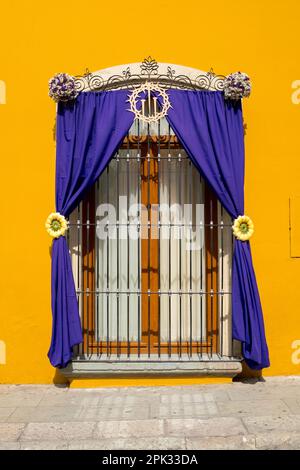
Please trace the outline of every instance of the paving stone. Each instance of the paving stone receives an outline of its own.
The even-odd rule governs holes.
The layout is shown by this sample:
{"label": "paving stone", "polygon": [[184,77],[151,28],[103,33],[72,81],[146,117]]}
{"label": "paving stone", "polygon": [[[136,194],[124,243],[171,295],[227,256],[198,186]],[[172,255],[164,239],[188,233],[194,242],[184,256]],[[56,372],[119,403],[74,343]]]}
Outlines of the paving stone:
{"label": "paving stone", "polygon": [[166,435],[175,436],[185,436],[190,438],[195,436],[228,436],[242,434],[246,434],[247,432],[240,419],[228,417],[221,417],[219,418],[195,419],[170,419],[166,420]]}
{"label": "paving stone", "polygon": [[9,393],[15,385],[1,384],[0,387],[0,394]]}
{"label": "paving stone", "polygon": [[300,433],[282,432],[269,432],[267,433],[256,434],[256,448],[263,450],[300,450]]}
{"label": "paving stone", "polygon": [[44,385],[28,385],[24,384],[22,385],[0,385],[0,396],[7,394],[8,395],[12,395],[12,394],[16,395],[20,394],[24,396],[33,396],[38,394],[40,396],[44,394],[45,393],[51,393],[56,390],[57,390],[57,387],[53,385],[46,386]]}
{"label": "paving stone", "polygon": [[213,416],[218,415],[218,408],[214,402],[209,402],[207,403],[191,403],[193,404],[185,403],[180,403],[174,404],[172,403],[164,405],[163,404],[151,406],[151,418],[182,418],[206,416]]}
{"label": "paving stone", "polygon": [[228,390],[228,393],[231,400],[236,401],[247,400],[251,397],[252,400],[266,400],[290,398],[300,398],[300,385],[282,386],[277,386],[275,385],[271,387],[264,384],[246,385],[240,384],[240,387],[233,387]]}
{"label": "paving stone", "polygon": [[0,423],[0,441],[5,442],[12,441],[16,441],[20,436],[25,427],[25,424],[21,423]]}
{"label": "paving stone", "polygon": [[5,396],[13,396],[17,398],[21,396],[29,398],[34,398],[36,395],[40,399],[45,396],[61,395],[70,391],[70,390],[67,386],[47,385],[6,385],[0,384],[0,397]]}
{"label": "paving stone", "polygon": [[156,437],[164,435],[164,425],[163,420],[154,419],[150,420],[112,421],[106,421],[98,422],[95,430],[94,437],[96,439],[100,438],[106,439],[115,438],[125,438],[136,437],[140,438],[145,437]]}
{"label": "paving stone", "polygon": [[48,395],[49,394],[44,395],[40,402],[39,402],[38,406],[42,407],[47,406],[47,407],[52,406],[58,407],[73,406],[84,407],[93,406],[95,407],[99,405],[101,401],[101,396],[89,394],[81,393],[80,394],[76,393],[69,392],[67,393]]}
{"label": "paving stone", "polygon": [[300,398],[293,398],[287,397],[282,400],[285,402],[289,409],[292,414],[300,414]]}
{"label": "paving stone", "polygon": [[111,420],[127,420],[125,419],[139,420],[150,419],[150,405],[148,404],[142,407],[138,406],[109,407],[105,406],[96,408],[92,407],[88,408],[82,408],[79,416],[80,420],[94,421]]}
{"label": "paving stone", "polygon": [[187,449],[192,450],[255,450],[255,437],[247,435],[245,436],[237,435],[239,436],[221,437],[195,438],[187,438],[186,441]]}
{"label": "paving stone", "polygon": [[29,423],[26,427],[20,438],[21,441],[39,441],[57,440],[88,439],[92,437],[95,427],[95,422],[75,422],[53,423],[43,423]]}
{"label": "paving stone", "polygon": [[[228,388],[228,384],[224,384],[220,385],[219,384],[213,385],[208,384],[206,385],[199,385],[195,385],[177,386],[170,387],[166,387],[162,388],[160,392],[160,396],[166,398],[162,398],[162,402],[172,396],[171,400],[178,400],[178,397],[187,397],[182,399],[186,399],[188,401],[192,400],[196,402],[199,401],[207,401],[220,400],[224,401],[229,399],[229,396],[227,392]],[[230,383],[230,387],[234,386]]]}
{"label": "paving stone", "polygon": [[243,420],[244,423],[249,432],[255,434],[266,432],[275,431],[289,431],[291,432],[296,431],[300,432],[300,415],[286,415],[282,416],[270,416],[244,417]]}
{"label": "paving stone", "polygon": [[194,393],[181,393],[165,394],[161,395],[160,400],[161,398],[161,403],[166,404],[172,404],[176,405],[182,403],[190,404],[195,403],[204,403],[218,401],[225,401],[229,400],[227,392],[223,390],[217,390],[214,392],[210,392],[202,393],[204,392]]}
{"label": "paving stone", "polygon": [[47,390],[50,390],[55,389],[57,388],[53,385],[25,384],[20,385],[16,384],[1,384],[0,387],[0,394],[7,393],[15,393],[19,392],[24,393],[43,393]]}
{"label": "paving stone", "polygon": [[111,439],[91,440],[77,441],[69,443],[69,449],[76,450],[87,450],[91,449],[106,450],[177,450],[185,450],[186,448],[185,439],[179,438],[162,437],[160,438],[143,438]]}
{"label": "paving stone", "polygon": [[18,392],[5,393],[1,393],[0,396],[0,408],[3,407],[10,407],[14,408],[18,406],[36,406],[41,401],[42,397],[43,396],[36,393],[28,394],[25,392],[23,393],[18,391]]}
{"label": "paving stone", "polygon": [[21,451],[22,450],[67,450],[69,449],[69,445],[68,441],[59,441],[55,440],[53,441],[21,441],[19,442]]}
{"label": "paving stone", "polygon": [[0,450],[19,450],[20,448],[20,442],[16,441],[1,442],[0,440]]}
{"label": "paving stone", "polygon": [[112,387],[108,386],[106,387],[84,388],[71,388],[67,390],[71,393],[86,395],[88,394],[91,395],[107,396],[112,395],[117,395],[121,393],[123,389],[126,394],[128,390],[131,390],[137,388],[135,387]]}
{"label": "paving stone", "polygon": [[8,387],[6,386],[0,385],[0,407],[30,406],[37,406],[44,396],[48,395],[48,396],[59,393],[61,396],[63,392],[63,389],[58,389],[54,386],[28,385],[13,385]]}
{"label": "paving stone", "polygon": [[277,385],[285,386],[296,385],[300,386],[300,375],[291,376],[293,375],[289,376],[278,376],[266,377],[265,379],[265,383],[272,386],[274,385],[279,386]]}
{"label": "paving stone", "polygon": [[7,420],[7,418],[14,412],[15,408],[11,407],[6,408],[2,407],[1,409],[0,407],[0,422],[8,421]]}
{"label": "paving stone", "polygon": [[217,407],[218,405],[219,411],[221,416],[258,416],[263,415],[263,416],[283,414],[289,414],[290,412],[288,406],[281,400],[243,400],[239,401],[234,401],[218,402]]}
{"label": "paving stone", "polygon": [[[148,395],[146,396],[160,395],[163,393],[168,393],[168,392],[172,393],[173,387],[165,386],[136,386],[132,387],[120,387],[119,390],[119,396],[136,394],[139,395]],[[181,388],[176,386],[175,389]]]}
{"label": "paving stone", "polygon": [[73,421],[77,421],[81,420],[80,416],[83,408],[75,407],[48,407],[42,406],[44,407],[17,407],[15,410],[7,419],[8,422],[58,422]]}
{"label": "paving stone", "polygon": [[158,394],[152,395],[148,393],[144,394],[133,394],[132,390],[130,395],[123,394],[122,396],[105,396],[101,401],[101,406],[105,407],[109,407],[134,406],[146,406],[150,403],[155,403],[155,402],[159,403],[160,399]]}

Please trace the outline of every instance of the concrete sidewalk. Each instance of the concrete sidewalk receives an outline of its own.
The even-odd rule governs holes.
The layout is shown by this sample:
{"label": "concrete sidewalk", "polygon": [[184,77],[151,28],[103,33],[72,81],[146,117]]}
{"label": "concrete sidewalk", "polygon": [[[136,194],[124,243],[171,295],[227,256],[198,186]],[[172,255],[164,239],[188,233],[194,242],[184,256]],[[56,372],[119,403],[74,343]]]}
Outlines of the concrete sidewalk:
{"label": "concrete sidewalk", "polygon": [[300,376],[287,378],[277,377],[253,384],[237,383],[218,385],[201,385],[170,387],[143,387],[80,389],[61,388],[54,386],[0,386],[0,449],[160,449],[164,450],[205,449],[300,449]]}

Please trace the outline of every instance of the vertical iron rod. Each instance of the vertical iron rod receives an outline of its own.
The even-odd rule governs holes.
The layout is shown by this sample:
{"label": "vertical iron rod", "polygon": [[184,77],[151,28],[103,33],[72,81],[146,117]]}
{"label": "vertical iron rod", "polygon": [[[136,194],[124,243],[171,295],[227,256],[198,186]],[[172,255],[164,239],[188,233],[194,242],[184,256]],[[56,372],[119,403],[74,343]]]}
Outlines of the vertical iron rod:
{"label": "vertical iron rod", "polygon": [[168,251],[169,257],[168,255],[169,261],[169,281],[168,304],[168,312],[169,328],[168,333],[169,331],[168,338],[168,354],[171,358],[171,296],[170,292],[172,287],[171,284],[171,270],[172,266],[171,261],[171,210],[170,212],[171,204],[171,164],[170,141],[170,125],[168,125],[168,164],[169,168],[168,175],[168,185],[169,207],[169,236]]}
{"label": "vertical iron rod", "polygon": [[[141,339],[141,298],[140,294],[141,288],[141,233],[141,211],[139,208],[138,229],[138,241],[137,246],[138,268],[138,326],[138,357],[140,357]],[[138,200],[138,207],[140,207],[140,202],[141,180],[141,167],[142,163],[141,159],[140,136],[140,122],[138,119],[138,147],[137,152],[138,150],[137,159],[138,164],[137,167],[137,182],[138,186],[137,190]]]}
{"label": "vertical iron rod", "polygon": [[151,255],[150,246],[151,241],[150,230],[150,210],[151,212],[150,203],[150,126],[148,122],[147,127],[148,131],[147,136],[147,221],[148,225],[147,229],[148,243],[147,242],[148,252],[147,260],[148,266],[148,333],[148,357],[150,357],[150,315],[151,301],[150,294],[151,296],[150,287],[150,253]]}
{"label": "vertical iron rod", "polygon": [[[200,255],[200,290],[202,293],[203,289],[203,245],[205,238],[205,233],[204,224],[198,228],[200,229],[198,230],[202,231],[200,240],[201,244]],[[202,353],[203,349],[202,345],[203,341],[203,296],[201,293],[200,300],[200,355],[202,358]],[[204,189],[203,187],[201,173],[200,176],[200,181],[199,185],[201,193],[201,202],[203,201]]]}
{"label": "vertical iron rod", "polygon": [[[99,338],[100,321],[99,314],[99,293],[98,295],[99,287],[99,240],[96,233],[96,225],[94,233],[96,250],[95,256],[96,268],[96,294],[95,298],[96,304],[96,316],[95,320],[96,330],[97,356],[99,356],[99,353],[102,354],[102,349],[99,352],[99,344],[100,343]],[[96,215],[99,202],[99,177],[96,184],[95,211],[95,221],[97,225],[97,222]]]}
{"label": "vertical iron rod", "polygon": [[161,152],[160,137],[160,119],[158,122],[158,158],[157,162],[158,168],[158,292],[159,290],[158,299],[158,355],[160,358],[161,352],[161,297],[160,293],[161,287],[161,274],[160,267],[161,249],[160,242],[161,244],[160,235],[161,237],[160,224],[160,181],[160,166],[161,168],[160,161]]}
{"label": "vertical iron rod", "polygon": [[183,225],[184,221],[183,219],[184,213],[182,205],[182,175],[183,171],[181,171],[186,166],[181,163],[181,152],[178,156],[178,160],[176,163],[178,167],[178,179],[179,205],[181,212],[181,220],[179,230],[180,228],[179,251],[179,357],[182,358],[182,293],[181,295],[182,287],[182,247],[183,229]]}
{"label": "vertical iron rod", "polygon": [[224,216],[223,211],[223,207],[220,203],[220,215],[221,221],[217,221],[220,222],[221,240],[221,276],[220,283],[221,297],[220,301],[221,305],[220,311],[221,309],[220,318],[220,340],[219,338],[220,346],[220,353],[222,357],[223,355],[223,313],[224,293],[223,295],[224,287],[224,222],[223,218]]}
{"label": "vertical iron rod", "polygon": [[[82,282],[82,232],[81,209],[81,203],[79,203],[77,207],[77,289],[81,291],[77,296],[78,305],[81,305],[81,323],[82,331],[84,326],[83,317],[82,291],[83,289]],[[81,354],[84,352],[84,345],[82,342],[78,349]]]}
{"label": "vertical iron rod", "polygon": [[[107,310],[106,314],[107,314],[107,356],[108,358],[110,354],[110,344],[109,323],[109,300],[110,302],[109,293],[110,284],[109,273],[109,243],[110,243],[109,236],[109,227],[107,227],[108,231],[107,235],[107,263],[106,276],[107,280],[106,285],[107,293],[106,291]],[[110,183],[109,179],[109,165],[107,166],[106,177],[106,193],[107,204],[109,204],[109,187]]]}
{"label": "vertical iron rod", "polygon": [[116,164],[117,176],[116,180],[117,188],[117,199],[116,203],[117,221],[116,227],[117,235],[117,264],[117,292],[116,297],[117,303],[117,357],[120,358],[120,296],[119,292],[120,288],[120,269],[119,265],[120,261],[119,257],[119,242],[120,220],[120,209],[119,204],[120,184],[119,177],[120,171],[120,167],[119,152],[118,150],[116,157]]}
{"label": "vertical iron rod", "polygon": [[82,234],[81,243],[81,295],[81,303],[82,315],[82,319],[83,339],[84,337],[83,346],[83,354],[85,355],[87,351],[86,350],[86,342],[85,337],[86,339],[85,330],[85,314],[86,316],[85,307],[85,302],[84,281],[85,270],[84,261],[84,255],[83,236],[84,230],[83,223],[85,223],[84,216],[83,207],[83,203],[81,203],[81,236]]}
{"label": "vertical iron rod", "polygon": [[127,159],[126,163],[127,183],[127,357],[130,357],[130,298],[129,294],[130,282],[130,242],[129,238],[130,234],[129,227],[129,208],[130,186],[130,157],[129,135],[128,133],[127,148]]}
{"label": "vertical iron rod", "polygon": [[189,261],[189,272],[190,270],[189,277],[189,291],[190,289],[189,302],[190,324],[190,355],[192,356],[193,352],[192,351],[192,324],[193,320],[192,309],[192,294],[191,296],[192,288],[192,251],[191,249],[193,228],[192,221],[193,223],[192,202],[192,173],[193,169],[191,160],[189,158],[189,194],[190,216],[190,232],[189,236],[190,240]]}
{"label": "vertical iron rod", "polygon": [[87,227],[86,234],[86,239],[87,245],[86,249],[87,255],[87,268],[86,266],[87,280],[86,298],[87,306],[87,353],[89,356],[89,344],[90,340],[89,321],[89,317],[90,313],[89,308],[89,304],[90,300],[89,295],[90,288],[89,281],[90,265],[89,261],[90,255],[90,205],[89,196],[87,199],[87,214],[86,229]]}
{"label": "vertical iron rod", "polygon": [[210,282],[211,288],[210,298],[211,308],[211,322],[210,343],[210,348],[211,356],[212,358],[213,348],[213,322],[214,314],[213,310],[214,304],[214,299],[213,294],[214,296],[213,287],[213,229],[214,231],[213,222],[213,201],[210,195],[210,257],[211,259],[210,268],[211,284]]}

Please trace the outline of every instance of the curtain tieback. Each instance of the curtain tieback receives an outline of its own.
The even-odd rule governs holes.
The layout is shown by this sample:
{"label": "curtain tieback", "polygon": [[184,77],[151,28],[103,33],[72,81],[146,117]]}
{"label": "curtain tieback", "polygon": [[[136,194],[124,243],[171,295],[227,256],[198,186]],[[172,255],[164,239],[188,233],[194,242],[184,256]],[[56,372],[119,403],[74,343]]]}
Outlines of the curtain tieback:
{"label": "curtain tieback", "polygon": [[254,225],[252,221],[248,216],[244,215],[240,215],[235,219],[232,227],[234,236],[239,240],[244,241],[246,241],[250,239],[254,232]]}
{"label": "curtain tieback", "polygon": [[54,212],[49,215],[46,221],[45,226],[48,233],[52,238],[59,238],[60,236],[64,236],[68,228],[68,222],[66,218],[61,214],[58,212]]}

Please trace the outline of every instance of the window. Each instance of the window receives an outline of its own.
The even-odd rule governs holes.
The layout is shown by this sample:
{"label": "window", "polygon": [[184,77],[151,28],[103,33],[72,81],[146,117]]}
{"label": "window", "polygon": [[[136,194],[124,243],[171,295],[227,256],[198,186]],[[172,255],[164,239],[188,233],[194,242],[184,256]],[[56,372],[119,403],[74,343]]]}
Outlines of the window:
{"label": "window", "polygon": [[231,268],[232,246],[231,220],[182,148],[177,138],[164,119],[155,125],[134,124],[115,156],[83,201],[70,217],[69,244],[82,321],[84,340],[78,351],[79,357],[103,359],[149,360],[198,359],[227,356],[231,356]]}

